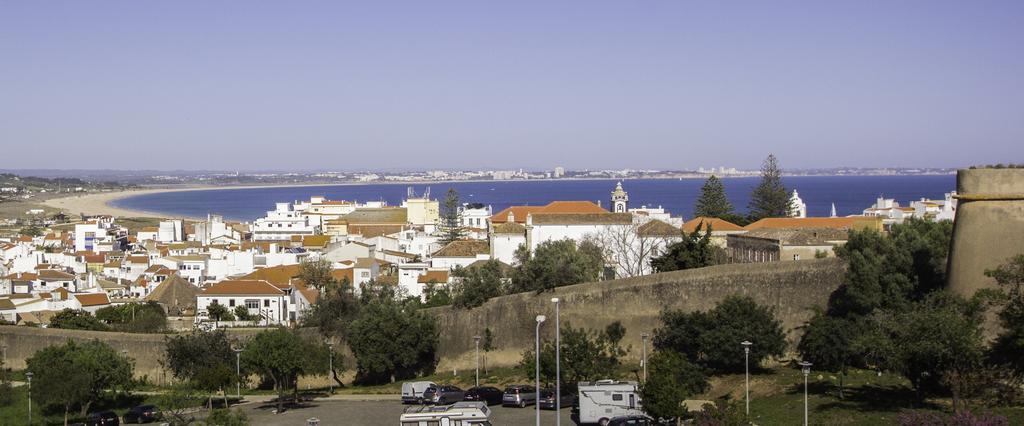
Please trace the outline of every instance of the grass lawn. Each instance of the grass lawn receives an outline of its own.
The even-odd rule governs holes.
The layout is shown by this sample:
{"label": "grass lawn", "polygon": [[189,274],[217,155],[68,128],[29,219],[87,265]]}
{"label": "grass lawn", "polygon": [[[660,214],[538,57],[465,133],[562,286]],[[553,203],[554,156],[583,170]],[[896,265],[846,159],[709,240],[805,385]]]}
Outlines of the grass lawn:
{"label": "grass lawn", "polygon": [[[923,410],[949,413],[951,409],[951,401],[947,398],[934,398],[918,404],[908,381],[898,375],[884,374],[880,376],[874,371],[852,370],[845,380],[844,399],[838,399],[838,377],[832,374],[812,371],[808,381],[808,402],[810,423],[825,425],[869,425],[894,424],[900,413],[905,410]],[[751,420],[758,425],[802,424],[804,409],[803,374],[797,369],[782,367],[751,375]],[[744,375],[728,375],[713,378],[713,389],[700,398],[711,400],[725,397],[733,400],[743,409]],[[998,408],[990,411],[1006,416],[1012,424],[1024,424],[1024,408]],[[983,408],[973,411],[989,411]]]}
{"label": "grass lawn", "polygon": [[[12,403],[5,406],[0,406],[0,426],[17,425],[26,425],[28,418],[28,399],[27,386],[18,386],[12,390]],[[113,410],[122,417],[131,407],[142,404],[151,403],[154,397],[146,395],[121,395],[115,398],[102,400],[90,406],[90,412],[105,410]],[[56,424],[63,424],[63,413],[62,409],[45,410],[38,404],[38,400],[33,399],[33,425]],[[79,418],[77,410],[69,413],[69,421],[84,420]]]}

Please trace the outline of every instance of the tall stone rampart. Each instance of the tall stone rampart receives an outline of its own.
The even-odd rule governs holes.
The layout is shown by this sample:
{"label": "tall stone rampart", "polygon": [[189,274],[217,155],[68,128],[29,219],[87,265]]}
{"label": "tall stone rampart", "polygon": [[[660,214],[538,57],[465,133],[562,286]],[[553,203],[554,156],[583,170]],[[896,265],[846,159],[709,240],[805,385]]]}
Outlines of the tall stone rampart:
{"label": "tall stone rampart", "polygon": [[[551,320],[542,327],[543,336],[549,338],[553,335],[553,307],[550,299],[557,296],[562,300],[561,317],[563,324],[571,323],[575,327],[601,329],[618,319],[628,330],[623,342],[633,347],[628,357],[639,358],[641,333],[650,333],[660,325],[659,315],[663,309],[709,310],[728,295],[737,294],[751,296],[759,303],[774,307],[792,343],[798,337],[797,328],[810,318],[813,308],[825,306],[830,295],[839,286],[845,267],[844,261],[832,258],[796,261],[726,265],[564,287],[542,294],[527,293],[498,297],[475,309],[433,308],[427,312],[436,317],[440,328],[439,371],[473,368],[473,337],[489,327],[494,335],[495,350],[486,356],[488,366],[509,366],[519,361],[522,351],[532,347],[536,314],[547,314]],[[125,351],[134,359],[137,377],[147,377],[152,383],[167,383],[170,379],[161,366],[165,345],[165,335],[138,334],[0,326],[0,345],[6,345],[8,366],[17,369],[24,368],[26,359],[41,348],[64,343],[69,339],[79,341],[102,340],[118,351]],[[228,330],[243,340],[257,330]]]}
{"label": "tall stone rampart", "polygon": [[1006,262],[1010,257],[1024,253],[1024,169],[970,169],[958,171],[957,178],[958,203],[955,220],[948,269],[949,286],[952,291],[965,297],[970,297],[979,289],[996,287],[996,282],[984,275],[985,270],[994,268]]}
{"label": "tall stone rampart", "polygon": [[659,314],[666,309],[681,309],[686,311],[709,310],[726,297],[733,294],[749,296],[758,302],[775,308],[791,343],[800,337],[795,328],[802,326],[811,316],[815,307],[825,307],[830,296],[839,286],[845,269],[845,263],[837,258],[796,261],[725,265],[564,287],[543,294],[525,293],[494,298],[482,306],[469,310],[442,307],[429,310],[437,319],[441,331],[439,370],[466,369],[475,367],[473,336],[482,334],[485,328],[491,328],[496,349],[485,356],[489,366],[510,366],[519,361],[522,352],[534,346],[535,317],[539,314],[547,315],[550,321],[542,326],[542,338],[553,337],[554,308],[550,298],[557,297],[561,300],[561,322],[576,327],[601,329],[618,319],[626,328],[625,345],[633,345],[629,357],[640,357],[641,333],[651,333],[660,325]]}
{"label": "tall stone rampart", "polygon": [[[27,359],[37,351],[48,346],[63,344],[69,340],[80,342],[95,340],[103,341],[119,352],[123,351],[134,361],[136,378],[145,378],[152,383],[159,384],[168,383],[171,379],[161,366],[165,351],[165,334],[142,334],[77,330],[51,329],[20,326],[6,326],[0,326],[0,346],[6,346],[6,366],[15,369],[25,369]],[[244,339],[257,331],[249,329],[228,331],[233,335]]]}

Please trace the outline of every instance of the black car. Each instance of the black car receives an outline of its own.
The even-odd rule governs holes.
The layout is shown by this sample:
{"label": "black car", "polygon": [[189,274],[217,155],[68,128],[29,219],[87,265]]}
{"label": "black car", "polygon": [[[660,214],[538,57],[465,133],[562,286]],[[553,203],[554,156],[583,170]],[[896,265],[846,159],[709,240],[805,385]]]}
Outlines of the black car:
{"label": "black car", "polygon": [[481,386],[479,387],[473,387],[466,391],[464,398],[465,401],[479,401],[484,402],[489,405],[502,403],[502,397],[503,393],[500,389],[490,386]]}
{"label": "black car", "polygon": [[124,416],[124,423],[146,423],[153,422],[159,419],[159,412],[154,405],[142,405],[131,408]]}
{"label": "black car", "polygon": [[[538,403],[541,409],[548,410],[556,410],[555,400],[555,391],[546,389],[541,391],[540,400]],[[560,401],[558,405],[561,408],[565,408],[574,406],[576,402],[576,396],[575,392],[569,394],[566,389],[562,389],[562,393]]]}
{"label": "black car", "polygon": [[651,426],[658,425],[657,421],[650,417],[645,415],[631,415],[627,416],[615,417],[608,422],[608,426]]}
{"label": "black car", "polygon": [[86,417],[85,424],[89,426],[108,426],[110,425],[119,426],[120,420],[117,414],[112,411],[104,411],[91,413]]}

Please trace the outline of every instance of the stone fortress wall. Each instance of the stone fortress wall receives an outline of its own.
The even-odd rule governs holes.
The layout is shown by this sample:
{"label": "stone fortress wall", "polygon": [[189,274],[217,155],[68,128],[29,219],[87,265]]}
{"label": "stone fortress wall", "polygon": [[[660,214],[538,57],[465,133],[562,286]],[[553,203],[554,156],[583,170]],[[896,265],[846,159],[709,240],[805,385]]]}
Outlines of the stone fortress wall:
{"label": "stone fortress wall", "polygon": [[[542,328],[543,336],[550,338],[553,334],[554,311],[550,298],[558,297],[562,300],[561,319],[563,324],[599,329],[616,320],[622,321],[627,331],[623,344],[633,347],[628,357],[636,359],[640,357],[641,333],[651,333],[659,324],[659,314],[663,309],[708,310],[730,294],[750,295],[759,303],[774,306],[792,343],[798,336],[795,330],[811,317],[813,308],[825,306],[830,295],[839,285],[846,265],[835,258],[771,263],[725,265],[564,287],[542,294],[527,293],[498,297],[475,309],[433,308],[426,311],[437,318],[440,331],[439,371],[474,368],[474,337],[488,327],[492,330],[496,350],[487,355],[488,366],[509,366],[518,362],[523,351],[533,347],[535,315],[545,314],[551,319]],[[43,347],[63,343],[69,339],[82,341],[100,338],[117,350],[124,350],[134,358],[137,377],[147,377],[152,383],[165,383],[170,379],[161,366],[165,335],[156,335],[0,326],[0,345],[7,345],[7,366],[17,369],[24,368],[26,359]],[[253,334],[254,330],[232,330],[233,335]],[[351,357],[345,356],[350,365]]]}

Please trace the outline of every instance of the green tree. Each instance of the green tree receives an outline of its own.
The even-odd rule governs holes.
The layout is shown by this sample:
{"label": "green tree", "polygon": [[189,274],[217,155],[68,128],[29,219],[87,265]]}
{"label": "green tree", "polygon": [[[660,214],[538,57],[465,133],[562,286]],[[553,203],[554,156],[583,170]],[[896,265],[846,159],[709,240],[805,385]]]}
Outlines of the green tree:
{"label": "green tree", "polygon": [[49,327],[54,328],[82,330],[107,331],[111,328],[104,324],[87,311],[81,310],[75,310],[66,308],[53,316],[50,321]]}
{"label": "green tree", "polygon": [[712,232],[711,224],[707,222],[704,226],[704,232],[700,231],[699,227],[687,235],[684,230],[682,241],[670,245],[664,254],[651,260],[651,267],[658,272],[665,272],[704,267],[724,263],[726,259],[726,255],[723,249],[711,243],[710,239]]}
{"label": "green tree", "polygon": [[687,410],[683,404],[684,400],[692,396],[705,392],[709,386],[707,375],[702,368],[692,363],[680,354],[674,351],[664,351],[660,350],[654,352],[648,360],[649,377],[641,388],[641,393],[644,411],[656,418],[681,418],[686,414]]}
{"label": "green tree", "polygon": [[456,279],[452,291],[452,305],[456,307],[470,309],[481,305],[493,297],[498,297],[501,293],[502,281],[504,277],[501,261],[496,260],[489,260],[481,265],[467,268],[458,267],[451,272]]}
{"label": "green tree", "polygon": [[27,226],[20,229],[19,233],[24,236],[35,237],[43,235],[43,230],[39,227],[34,224],[31,225]]}
{"label": "green tree", "polygon": [[292,389],[296,398],[298,393],[297,381],[300,376],[311,374],[327,373],[328,364],[328,350],[324,344],[304,339],[294,331],[284,328],[274,328],[258,333],[247,343],[241,354],[241,361],[250,371],[271,382],[278,393],[277,408],[279,413],[282,409],[284,395],[288,389]]}
{"label": "green tree", "polygon": [[[561,327],[561,365],[562,381],[566,383],[604,379],[614,376],[621,363],[621,357],[627,353],[618,343],[625,329],[620,326],[609,327],[602,331],[589,330],[582,328],[573,328],[569,322]],[[555,376],[555,350],[553,342],[545,340],[541,349],[541,376],[546,383],[553,383]],[[532,377],[536,362],[534,350],[526,350],[518,366],[524,374]]]}
{"label": "green tree", "polygon": [[157,333],[165,331],[167,327],[166,313],[158,303],[153,301],[144,303],[127,303],[122,305],[110,306],[97,310],[95,315],[97,319],[111,326],[114,330],[119,331],[137,333]]}
{"label": "green tree", "polygon": [[250,314],[248,308],[243,305],[239,305],[233,310],[233,314],[235,318],[240,321],[251,321],[259,318],[257,317],[259,316]]}
{"label": "green tree", "polygon": [[439,335],[435,319],[409,305],[402,304],[392,295],[369,300],[362,306],[360,316],[351,323],[349,331],[348,345],[356,359],[356,381],[362,383],[385,383],[432,373],[437,363],[436,356]]}
{"label": "green tree", "polygon": [[340,284],[334,277],[332,273],[333,271],[330,261],[324,258],[310,259],[306,258],[300,264],[298,278],[309,287],[317,289],[322,294],[328,290],[336,287]]}
{"label": "green tree", "polygon": [[214,319],[215,322],[224,321],[232,321],[235,319],[234,316],[228,307],[226,307],[220,304],[215,300],[211,304],[207,306],[207,312],[209,317]]}
{"label": "green tree", "polygon": [[457,191],[453,188],[448,189],[440,214],[439,229],[441,232],[441,237],[439,241],[443,246],[454,241],[465,239],[466,230],[462,223],[461,205]]}
{"label": "green tree", "polygon": [[512,274],[510,293],[533,291],[539,293],[552,290],[557,287],[589,282],[598,281],[604,266],[604,259],[602,249],[588,240],[578,244],[570,239],[554,241],[546,241],[539,244],[532,255],[525,246],[520,246],[515,255],[517,264]]}
{"label": "green tree", "polygon": [[208,404],[212,409],[212,392],[221,392],[227,405],[226,389],[242,379],[235,374],[234,364],[236,360],[231,341],[223,329],[210,332],[196,331],[167,338],[165,345],[164,365],[176,379],[187,381],[193,387],[206,391],[208,396]]}
{"label": "green tree", "polygon": [[64,424],[68,423],[69,412],[75,407],[80,407],[80,416],[85,416],[90,406],[102,397],[107,391],[127,390],[132,384],[133,364],[127,357],[120,354],[105,343],[95,340],[79,344],[70,340],[63,345],[49,346],[38,351],[26,361],[27,370],[34,373],[33,384],[33,395],[43,406],[58,406],[64,409]]}
{"label": "green tree", "polygon": [[844,399],[844,380],[849,368],[859,359],[854,343],[858,335],[857,330],[863,326],[845,318],[831,317],[819,312],[809,321],[798,347],[803,359],[814,364],[815,369],[837,373],[839,377],[838,397]]}
{"label": "green tree", "polygon": [[754,343],[750,349],[750,360],[755,367],[764,359],[770,356],[781,356],[786,346],[785,337],[781,324],[772,308],[758,305],[752,298],[733,295],[727,297],[710,311],[687,313],[680,310],[663,312],[661,316],[663,326],[655,331],[653,342],[657,350],[673,350],[685,356],[691,361],[707,367],[717,373],[735,373],[744,371],[745,364],[741,342],[750,341]]}
{"label": "green tree", "polygon": [[425,286],[424,291],[424,296],[425,302],[422,307],[427,308],[441,306],[448,306],[452,304],[452,297],[451,292],[447,284],[441,284],[434,280],[430,280]]}
{"label": "green tree", "polygon": [[713,174],[705,182],[702,187],[701,194],[694,206],[694,217],[701,217],[721,218],[733,213],[733,207],[726,196],[724,186],[721,180]]}
{"label": "green tree", "polygon": [[339,282],[334,286],[327,286],[318,298],[317,302],[303,319],[303,325],[307,327],[316,327],[324,336],[337,336],[344,340],[348,333],[348,325],[359,315],[360,303],[353,290],[353,287],[347,278]]}
{"label": "green tree", "polygon": [[484,372],[487,373],[487,363],[486,365],[487,354],[491,351],[495,349],[494,344],[494,337],[492,332],[490,328],[485,328],[482,338],[480,349],[484,352],[483,360],[483,364]]}
{"label": "green tree", "polygon": [[168,423],[172,426],[185,426],[193,424],[195,420],[193,408],[202,404],[204,399],[188,382],[183,383],[164,388],[162,392],[154,396],[154,403],[160,408],[161,420]]}
{"label": "green tree", "polygon": [[871,229],[850,231],[847,243],[837,249],[837,256],[847,261],[849,265],[842,284],[829,300],[828,314],[832,316],[865,316],[878,309],[898,310],[936,290],[942,288],[945,282],[947,260],[953,225],[949,221],[935,222],[912,219],[891,228],[888,236]]}
{"label": "green tree", "polygon": [[761,167],[761,182],[752,192],[748,207],[750,216],[754,220],[771,217],[783,217],[788,216],[791,209],[789,191],[782,185],[781,172],[777,159],[773,154],[769,154]]}
{"label": "green tree", "polygon": [[989,356],[991,362],[998,365],[1006,365],[1013,369],[1018,375],[1024,375],[1024,290],[1024,255],[1017,255],[1004,264],[994,269],[985,271],[986,275],[996,280],[1000,287],[999,294],[1000,309],[997,313],[1001,330],[992,345]]}
{"label": "green tree", "polygon": [[984,351],[980,308],[945,292],[937,292],[921,302],[916,302],[899,311],[880,311],[872,315],[873,329],[861,336],[859,346],[872,348],[867,361],[883,368],[898,371],[910,381],[920,400],[926,395],[953,391],[953,407],[956,411],[962,398],[956,387],[950,386],[951,379],[971,373],[982,366]]}

